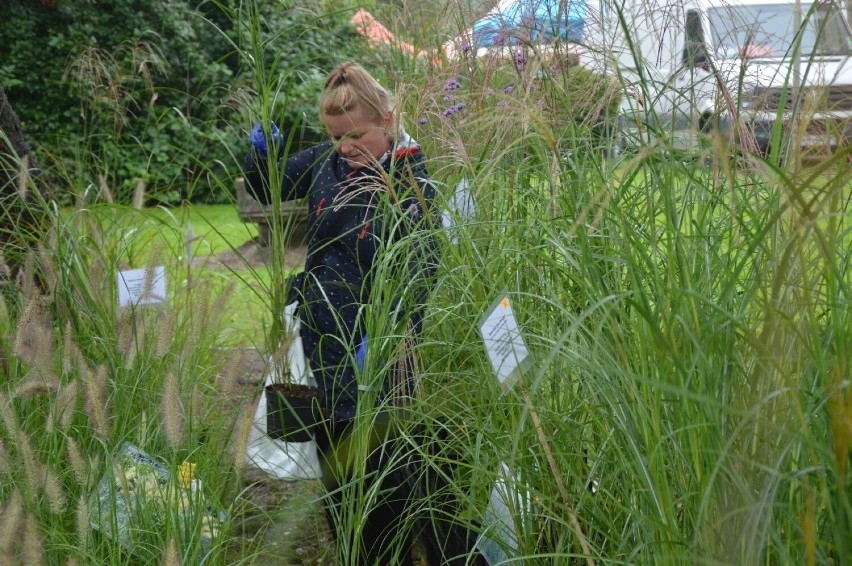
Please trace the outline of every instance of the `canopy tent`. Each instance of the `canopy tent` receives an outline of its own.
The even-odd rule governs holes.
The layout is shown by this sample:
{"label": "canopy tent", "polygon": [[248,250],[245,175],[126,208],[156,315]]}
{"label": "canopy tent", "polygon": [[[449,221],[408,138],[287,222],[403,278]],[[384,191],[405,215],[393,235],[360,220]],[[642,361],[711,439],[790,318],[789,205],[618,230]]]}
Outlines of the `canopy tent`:
{"label": "canopy tent", "polygon": [[525,43],[541,43],[559,39],[576,42],[582,41],[586,9],[586,0],[501,0],[496,6],[457,38],[455,42],[457,48],[464,50],[474,48],[481,49],[512,42]]}

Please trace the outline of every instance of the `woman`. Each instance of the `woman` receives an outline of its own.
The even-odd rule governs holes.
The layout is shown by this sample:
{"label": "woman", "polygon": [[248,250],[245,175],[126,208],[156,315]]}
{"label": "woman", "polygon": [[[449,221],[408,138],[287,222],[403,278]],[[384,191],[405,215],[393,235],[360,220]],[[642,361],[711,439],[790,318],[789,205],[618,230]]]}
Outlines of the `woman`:
{"label": "woman", "polygon": [[[302,342],[312,370],[323,393],[330,423],[316,436],[322,457],[330,459],[336,447],[345,441],[355,415],[360,392],[353,355],[365,340],[363,307],[370,304],[376,262],[382,250],[403,238],[410,238],[414,259],[400,271],[405,275],[393,311],[416,332],[420,324],[420,309],[434,268],[436,249],[431,230],[440,225],[433,207],[435,188],[429,183],[424,158],[418,145],[407,135],[396,118],[391,96],[363,67],[349,61],[336,67],[328,76],[320,99],[320,116],[331,140],[292,155],[280,163],[281,188],[270,188],[268,159],[275,159],[284,139],[272,123],[270,127],[270,145],[260,124],[254,127],[251,137],[253,147],[245,159],[246,188],[264,205],[272,202],[272,190],[280,190],[281,201],[306,198],[308,210],[306,237],[308,249],[304,273],[297,285]],[[359,544],[365,549],[362,560],[374,565],[397,530],[394,519],[405,510],[406,499],[390,492],[382,507],[369,514]],[[329,478],[326,465],[324,482],[331,491],[327,511],[333,530],[341,492],[335,489],[345,478]],[[371,456],[367,472],[377,472],[389,456],[387,444]],[[382,473],[383,483],[394,475]]]}

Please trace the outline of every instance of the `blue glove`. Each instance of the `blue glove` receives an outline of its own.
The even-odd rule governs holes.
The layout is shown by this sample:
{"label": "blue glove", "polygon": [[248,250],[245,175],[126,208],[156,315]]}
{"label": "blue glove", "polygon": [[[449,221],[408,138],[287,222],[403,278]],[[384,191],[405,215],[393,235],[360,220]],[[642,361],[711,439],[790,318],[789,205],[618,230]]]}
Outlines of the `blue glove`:
{"label": "blue glove", "polygon": [[[249,136],[250,141],[260,156],[265,158],[268,157],[268,153],[267,138],[261,122],[257,122],[254,126]],[[270,122],[270,130],[271,138],[277,151],[280,151],[283,144],[283,138],[277,126],[274,122]]]}
{"label": "blue glove", "polygon": [[365,334],[359,347],[356,353],[356,366],[359,373],[363,371],[364,363],[366,358],[368,345],[368,338],[366,334]]}

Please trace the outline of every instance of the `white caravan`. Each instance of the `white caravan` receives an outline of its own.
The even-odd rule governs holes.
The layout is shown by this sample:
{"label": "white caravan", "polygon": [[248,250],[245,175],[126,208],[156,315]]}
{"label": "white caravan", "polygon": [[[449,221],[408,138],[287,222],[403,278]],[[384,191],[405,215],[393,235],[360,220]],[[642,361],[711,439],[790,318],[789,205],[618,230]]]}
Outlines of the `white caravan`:
{"label": "white caravan", "polygon": [[841,4],[836,0],[812,2],[808,0],[599,0],[598,4],[588,3],[585,34],[589,52],[583,59],[585,65],[617,75],[625,86],[620,118],[622,144],[643,140],[646,144],[661,139],[679,149],[695,148],[703,137],[701,132],[719,131],[745,145],[765,151],[774,140],[804,146],[825,145],[833,147],[852,141],[852,36]]}

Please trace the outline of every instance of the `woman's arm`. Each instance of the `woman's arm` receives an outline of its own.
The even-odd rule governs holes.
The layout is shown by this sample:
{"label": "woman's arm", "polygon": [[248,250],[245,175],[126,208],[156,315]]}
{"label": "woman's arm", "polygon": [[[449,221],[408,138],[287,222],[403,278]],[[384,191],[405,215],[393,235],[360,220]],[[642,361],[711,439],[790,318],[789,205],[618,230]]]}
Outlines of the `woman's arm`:
{"label": "woman's arm", "polygon": [[[317,159],[317,145],[292,155],[285,160],[279,159],[278,164],[281,183],[280,197],[281,201],[285,201],[303,198],[308,194],[312,180],[311,170]],[[258,151],[253,147],[247,154],[244,160],[243,171],[248,192],[261,204],[268,205],[273,201],[269,180],[270,170],[270,164],[268,159],[260,155]]]}

